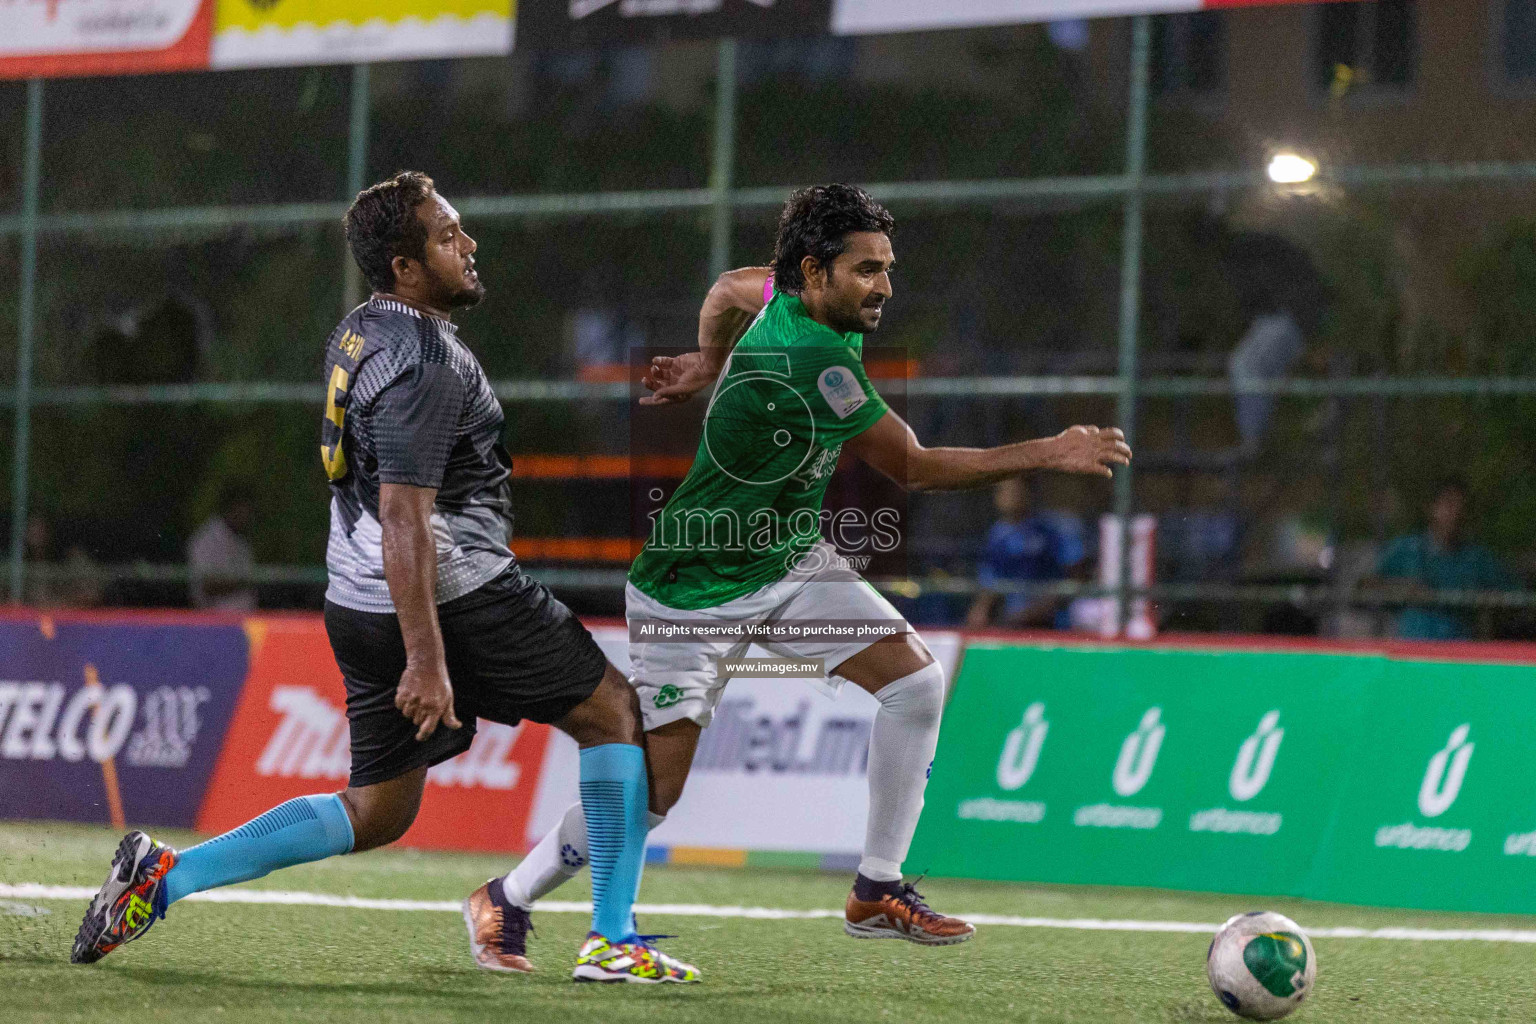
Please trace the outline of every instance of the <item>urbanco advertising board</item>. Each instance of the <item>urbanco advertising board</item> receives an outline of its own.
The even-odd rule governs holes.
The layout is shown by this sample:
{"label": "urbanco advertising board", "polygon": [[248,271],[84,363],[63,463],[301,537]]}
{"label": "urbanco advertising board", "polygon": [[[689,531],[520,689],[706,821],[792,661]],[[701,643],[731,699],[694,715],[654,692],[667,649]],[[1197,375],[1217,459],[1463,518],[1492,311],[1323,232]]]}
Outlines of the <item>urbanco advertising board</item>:
{"label": "urbanco advertising board", "polygon": [[1529,740],[1536,732],[1536,691],[1529,666],[1459,663],[1420,656],[970,645],[945,720],[926,810],[910,860],[940,875],[1033,881],[1148,886],[1253,894],[1286,894],[1358,903],[1495,912],[1536,913],[1536,800],[1523,782],[1536,762]]}

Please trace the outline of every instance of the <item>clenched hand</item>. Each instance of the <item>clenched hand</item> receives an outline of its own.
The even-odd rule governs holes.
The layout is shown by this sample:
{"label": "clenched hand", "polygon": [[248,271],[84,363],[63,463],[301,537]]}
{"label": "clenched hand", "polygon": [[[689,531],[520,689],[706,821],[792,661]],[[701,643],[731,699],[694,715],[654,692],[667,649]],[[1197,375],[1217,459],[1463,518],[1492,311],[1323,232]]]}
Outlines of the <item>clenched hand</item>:
{"label": "clenched hand", "polygon": [[1112,477],[1114,465],[1129,465],[1132,453],[1120,428],[1103,428],[1092,426],[1073,426],[1050,439],[1050,451],[1044,468],[1070,473]]}
{"label": "clenched hand", "polygon": [[430,669],[424,669],[408,664],[397,687],[395,706],[419,728],[415,739],[422,742],[433,734],[440,723],[450,729],[462,728],[454,713],[454,697],[445,666],[440,664]]}

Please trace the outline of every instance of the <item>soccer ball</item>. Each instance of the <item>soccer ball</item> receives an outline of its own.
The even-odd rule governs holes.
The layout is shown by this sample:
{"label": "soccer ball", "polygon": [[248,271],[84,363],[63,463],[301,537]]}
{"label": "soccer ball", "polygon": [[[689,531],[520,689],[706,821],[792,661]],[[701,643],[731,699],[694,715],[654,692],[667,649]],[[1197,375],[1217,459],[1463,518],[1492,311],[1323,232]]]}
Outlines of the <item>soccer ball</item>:
{"label": "soccer ball", "polygon": [[1241,1017],[1254,1020],[1276,1020],[1290,1014],[1313,990],[1316,974],[1316,958],[1309,938],[1293,921],[1279,913],[1256,911],[1231,917],[1215,935],[1207,955],[1207,973],[1213,991],[1227,1008]]}

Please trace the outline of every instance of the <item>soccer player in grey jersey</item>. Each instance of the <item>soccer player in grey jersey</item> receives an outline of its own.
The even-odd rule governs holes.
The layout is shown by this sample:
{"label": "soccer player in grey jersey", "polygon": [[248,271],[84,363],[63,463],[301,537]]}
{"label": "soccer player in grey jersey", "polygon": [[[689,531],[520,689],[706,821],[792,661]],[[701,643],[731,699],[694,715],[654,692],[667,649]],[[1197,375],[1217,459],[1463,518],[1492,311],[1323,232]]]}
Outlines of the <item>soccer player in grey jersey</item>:
{"label": "soccer player in grey jersey", "polygon": [[[346,791],[294,799],[211,841],[179,852],[137,831],[126,836],[77,936],[71,959],[88,964],[145,933],[174,901],[195,892],[263,876],[278,868],[389,844],[404,835],[418,812],[428,768],[470,748],[478,717],[513,725],[525,718],[552,724],[577,739],[594,889],[593,929],[577,955],[576,980],[652,983],[697,981],[696,969],[661,953],[635,934],[632,915],[649,827],[647,773],[637,696],[571,611],[518,567],[512,551],[508,490],[511,462],[500,442],[504,415],[477,359],[458,337],[451,312],[479,303],[485,292],[475,269],[476,244],[426,174],[403,172],[360,193],[346,215],[346,238],[375,294],[343,320],[327,341],[321,455],[332,493],[325,622],[346,690],[353,767]],[[508,901],[498,878],[465,899],[464,915],[475,960],[484,969],[526,973],[527,912]]]}

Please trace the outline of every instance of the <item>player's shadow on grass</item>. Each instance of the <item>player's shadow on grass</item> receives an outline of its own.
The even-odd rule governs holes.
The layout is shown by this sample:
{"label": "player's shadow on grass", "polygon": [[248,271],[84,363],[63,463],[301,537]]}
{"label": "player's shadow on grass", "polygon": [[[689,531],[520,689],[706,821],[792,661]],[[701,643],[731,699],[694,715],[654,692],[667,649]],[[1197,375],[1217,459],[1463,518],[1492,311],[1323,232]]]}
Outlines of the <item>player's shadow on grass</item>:
{"label": "player's shadow on grass", "polygon": [[247,989],[266,993],[281,992],[320,994],[381,995],[406,996],[467,1004],[487,1002],[505,996],[492,989],[467,989],[462,985],[467,978],[483,977],[482,971],[470,970],[450,972],[413,973],[391,981],[360,981],[312,982],[284,981],[279,977],[241,977],[211,970],[125,965],[116,969],[121,976],[148,984],[170,987],[205,986],[229,989]]}
{"label": "player's shadow on grass", "polygon": [[67,951],[63,956],[56,952],[40,950],[34,954],[12,955],[0,955],[0,967],[12,965],[67,967],[74,966],[69,963]]}
{"label": "player's shadow on grass", "polygon": [[[446,972],[439,970],[411,974],[393,982],[367,981],[326,982],[286,982],[272,977],[254,978],[235,977],[218,971],[127,965],[115,969],[120,975],[146,984],[176,988],[194,986],[252,990],[266,994],[283,993],[322,995],[386,995],[462,1004],[468,1006],[492,1003],[503,1005],[507,995],[507,985],[519,985],[518,980],[494,977],[474,968]],[[671,994],[684,999],[687,986],[657,986],[646,994],[652,999],[666,999]],[[553,979],[565,993],[573,990],[567,975],[558,972],[536,981],[525,979],[520,984],[537,985]],[[590,985],[574,987],[579,990],[623,989],[629,986]],[[486,983],[482,989],[464,988],[466,979],[483,979]],[[57,964],[54,957],[8,959]]]}

